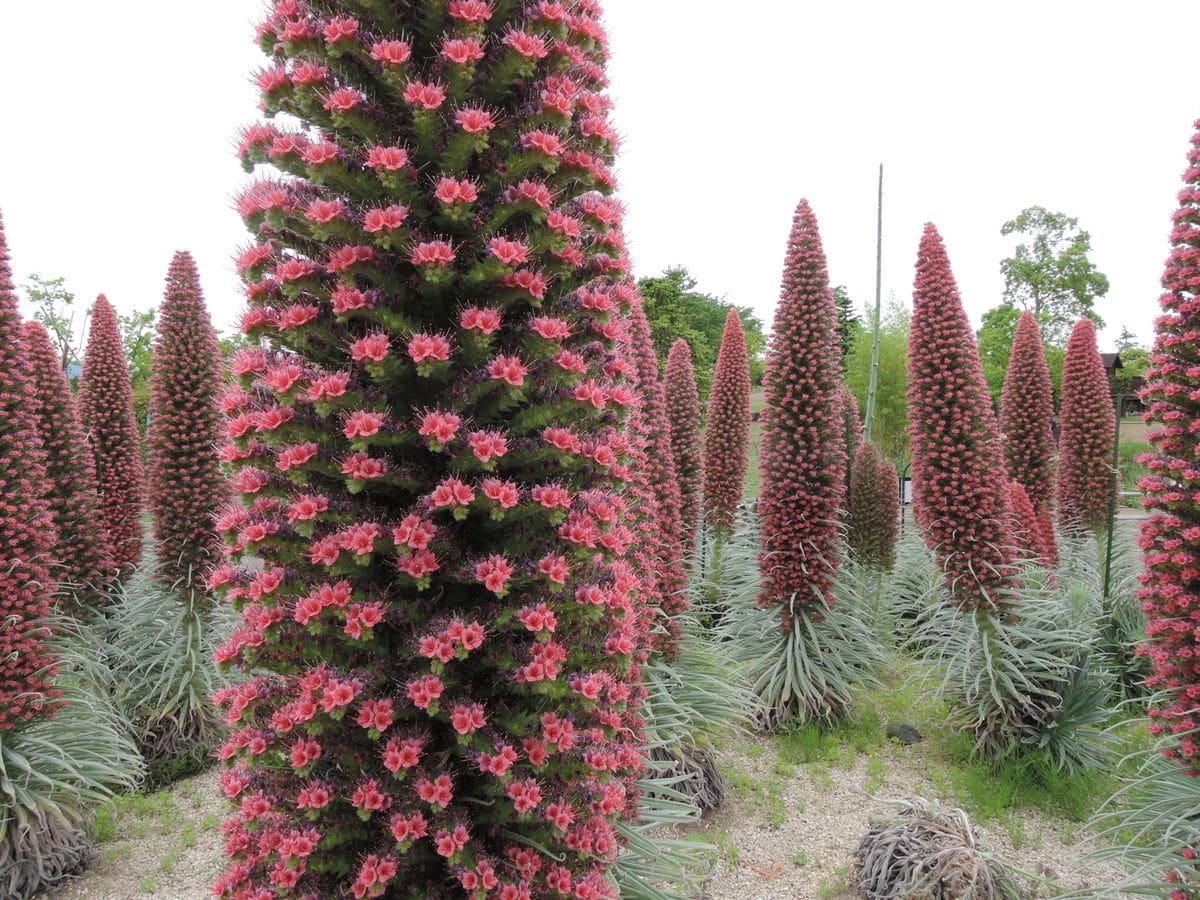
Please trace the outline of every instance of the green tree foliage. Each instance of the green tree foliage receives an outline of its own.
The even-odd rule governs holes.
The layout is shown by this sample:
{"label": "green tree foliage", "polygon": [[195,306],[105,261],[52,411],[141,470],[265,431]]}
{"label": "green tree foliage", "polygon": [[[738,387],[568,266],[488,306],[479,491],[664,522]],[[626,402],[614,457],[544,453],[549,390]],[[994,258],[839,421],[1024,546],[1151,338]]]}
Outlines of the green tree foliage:
{"label": "green tree foliage", "polygon": [[1002,226],[1001,235],[1025,238],[1016,247],[1014,255],[1001,261],[1001,270],[1005,280],[1005,300],[1009,303],[1034,312],[1039,320],[1047,347],[1064,347],[1074,322],[1083,315],[1090,318],[1101,328],[1104,323],[1094,310],[1095,301],[1108,293],[1109,281],[1090,260],[1091,244],[1090,234],[1080,229],[1077,219],[1033,205]]}
{"label": "green tree foliage", "polygon": [[863,331],[863,323],[862,318],[858,313],[846,287],[841,284],[832,288],[837,314],[838,330],[843,362],[848,357],[856,336]]}
{"label": "green tree foliage", "polygon": [[118,321],[124,352],[129,366],[134,400],[134,410],[139,429],[144,432],[149,410],[152,349],[156,316],[156,310],[152,308],[144,311],[135,311],[129,314],[118,314]]}
{"label": "green tree foliage", "polygon": [[[910,313],[906,306],[893,298],[884,309],[880,332],[880,363],[872,439],[886,455],[902,467],[909,457],[908,445],[907,354]],[[872,311],[865,325],[855,333],[846,362],[846,381],[861,409],[866,410],[871,363],[874,315]]]}
{"label": "green tree foliage", "polygon": [[84,310],[83,319],[77,329],[75,319],[76,310],[74,306],[75,295],[67,288],[63,277],[45,277],[35,273],[23,286],[25,294],[34,308],[33,318],[46,328],[61,360],[61,365],[64,370],[70,365],[82,366],[82,335],[86,330],[88,312]]}
{"label": "green tree foliage", "polygon": [[728,311],[736,308],[742,321],[749,356],[752,384],[762,384],[766,338],[763,324],[748,307],[738,307],[717,297],[697,291],[697,282],[684,267],[669,268],[660,276],[641,278],[639,284],[644,309],[650,324],[660,367],[664,367],[672,344],[679,338],[686,340],[692,351],[698,386],[702,400],[708,397]]}

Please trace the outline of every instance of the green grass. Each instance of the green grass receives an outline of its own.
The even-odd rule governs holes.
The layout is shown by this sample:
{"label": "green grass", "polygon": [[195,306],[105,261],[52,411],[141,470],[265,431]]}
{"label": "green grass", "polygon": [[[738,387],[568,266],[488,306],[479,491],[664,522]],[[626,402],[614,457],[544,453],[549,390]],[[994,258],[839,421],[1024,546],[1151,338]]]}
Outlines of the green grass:
{"label": "green grass", "polygon": [[[1138,483],[1145,475],[1149,474],[1149,470],[1136,461],[1137,456],[1151,451],[1152,447],[1147,443],[1123,442],[1118,446],[1119,461],[1122,483],[1121,491],[1130,492],[1139,490]],[[1140,507],[1140,501],[1136,498],[1128,497],[1122,499],[1122,505]]]}

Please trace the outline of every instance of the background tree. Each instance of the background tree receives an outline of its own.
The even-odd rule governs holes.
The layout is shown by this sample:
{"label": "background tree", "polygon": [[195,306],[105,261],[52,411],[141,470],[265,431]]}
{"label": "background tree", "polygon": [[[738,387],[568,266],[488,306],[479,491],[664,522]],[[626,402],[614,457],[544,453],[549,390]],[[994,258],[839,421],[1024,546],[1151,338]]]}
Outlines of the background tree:
{"label": "background tree", "polygon": [[647,318],[650,324],[660,368],[665,367],[671,345],[678,339],[685,339],[692,351],[698,386],[702,400],[708,399],[727,316],[731,309],[735,309],[741,319],[745,336],[752,384],[761,384],[766,340],[764,326],[749,307],[737,307],[724,300],[696,290],[697,282],[684,267],[667,269],[661,276],[639,279],[639,288]]}
{"label": "background tree", "polygon": [[35,273],[23,286],[26,296],[34,308],[33,318],[45,327],[60,358],[60,368],[67,370],[73,365],[81,368],[83,351],[81,336],[86,331],[88,312],[84,312],[82,322],[76,327],[75,295],[67,288],[63,276],[45,277]]}
{"label": "background tree", "polygon": [[1005,280],[1004,300],[1035,313],[1041,325],[1045,341],[1052,346],[1064,346],[1072,325],[1079,317],[1087,316],[1102,328],[1103,321],[1094,310],[1095,301],[1108,293],[1109,279],[1097,269],[1088,256],[1091,251],[1090,233],[1079,228],[1077,219],[1033,205],[1001,227],[1001,235],[1028,238],[1017,245],[1014,255],[1001,261],[1001,270]]}
{"label": "background tree", "polygon": [[832,288],[838,324],[839,343],[843,360],[847,357],[851,350],[856,336],[863,330],[863,319],[858,313],[846,287],[842,284]]}
{"label": "background tree", "polygon": [[[872,439],[884,453],[900,467],[907,463],[909,452],[907,380],[907,364],[910,316],[907,306],[892,298],[885,309],[881,326],[879,372]],[[846,381],[861,409],[866,409],[872,353],[872,327],[874,315],[872,310],[865,326],[854,335],[850,352],[846,360]]]}
{"label": "background tree", "polygon": [[129,368],[135,418],[141,433],[146,430],[148,420],[151,389],[150,385],[153,356],[152,348],[157,311],[152,309],[117,315],[122,345]]}

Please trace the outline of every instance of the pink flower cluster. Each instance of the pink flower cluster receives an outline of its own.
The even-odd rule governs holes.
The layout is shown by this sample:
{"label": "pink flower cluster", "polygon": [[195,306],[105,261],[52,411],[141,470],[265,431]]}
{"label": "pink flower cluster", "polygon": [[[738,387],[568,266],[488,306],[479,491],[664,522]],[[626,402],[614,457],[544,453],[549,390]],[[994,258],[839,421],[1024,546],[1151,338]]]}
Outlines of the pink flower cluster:
{"label": "pink flower cluster", "polygon": [[[628,358],[629,314],[636,304],[610,172],[615,150],[606,115],[603,31],[596,2],[506,4],[453,0],[433,38],[419,8],[397,7],[386,22],[358,4],[276,1],[258,35],[271,63],[262,98],[269,121],[246,130],[239,150],[247,166],[274,166],[238,202],[255,244],[238,258],[250,308],[242,326],[259,344],[233,360],[239,386],[226,397],[226,460],[243,501],[217,516],[231,556],[210,578],[241,614],[241,624],[217,656],[251,676],[218,697],[230,725],[223,787],[239,809],[224,829],[231,863],[215,887],[219,896],[384,896],[423,886],[480,897],[612,897],[607,871],[621,846],[617,822],[636,816],[642,740],[640,668],[648,654],[646,599],[627,484],[642,475],[627,417],[639,410],[638,375]],[[305,117],[303,132],[284,128],[284,112]]]}
{"label": "pink flower cluster", "polygon": [[862,564],[879,571],[889,571],[894,564],[900,524],[899,485],[896,467],[872,441],[859,446],[852,470],[847,521],[849,550],[852,557]]}
{"label": "pink flower cluster", "polygon": [[145,495],[140,436],[134,413],[131,381],[115,311],[104,295],[100,295],[93,306],[80,386],[81,413],[94,456],[101,497],[103,523],[112,555],[122,577],[127,577],[140,562],[143,542],[142,519]]}
{"label": "pink flower cluster", "polygon": [[1117,488],[1117,477],[1113,467],[1113,453],[1116,436],[1115,407],[1109,382],[1097,346],[1095,324],[1085,317],[1077,322],[1069,339],[1063,366],[1060,448],[1058,462],[1058,516],[1064,528],[1098,530],[1104,528]]}
{"label": "pink flower cluster", "polygon": [[736,310],[730,310],[724,330],[708,404],[704,442],[704,510],[706,523],[719,533],[727,535],[733,528],[741,501],[749,462],[750,420],[750,378],[748,352],[741,319]]}
{"label": "pink flower cluster", "polygon": [[680,496],[680,538],[685,560],[689,559],[695,552],[698,530],[701,524],[703,497],[703,449],[701,437],[701,407],[691,350],[686,341],[679,339],[671,346],[664,375],[664,389],[670,426],[671,446]]}
{"label": "pink flower cluster", "polygon": [[100,519],[100,503],[94,465],[60,356],[52,344],[49,334],[39,322],[25,322],[22,334],[27,359],[38,432],[46,457],[47,498],[57,531],[57,540],[52,553],[51,575],[60,583],[72,609],[75,605],[87,609],[107,602],[106,586],[115,572]]}
{"label": "pink flower cluster", "polygon": [[5,233],[0,220],[0,419],[4,424],[0,431],[0,559],[0,620],[0,735],[34,719],[51,715],[58,694],[49,684],[55,668],[45,649],[46,631],[41,622],[51,611],[51,580],[46,567],[54,540],[54,522],[50,506],[43,500],[47,479],[44,454],[30,400],[32,385],[29,356],[24,351],[18,301],[13,286]]}
{"label": "pink flower cluster", "polygon": [[964,309],[941,237],[932,223],[927,225],[920,243],[909,344],[909,403],[915,514],[925,540],[936,555],[955,602],[963,609],[996,609],[1006,602],[1015,577],[1013,553],[1008,536],[1007,482],[1004,477],[1000,439],[973,332]]}
{"label": "pink flower cluster", "polygon": [[1056,450],[1053,433],[1054,401],[1050,374],[1037,321],[1033,314],[1025,311],[1019,321],[1002,392],[1000,421],[1008,478],[1023,485],[1036,517],[1040,552],[1047,565],[1056,566],[1058,556],[1052,508],[1054,501],[1054,458]]}
{"label": "pink flower cluster", "polygon": [[790,628],[792,608],[831,606],[833,585],[840,559],[838,515],[844,498],[847,465],[840,357],[836,311],[817,222],[807,200],[801,200],[795,212],[784,267],[780,302],[777,308],[766,363],[761,449],[762,488],[759,504],[763,585],[758,602],[764,607],[779,607],[786,627]]}
{"label": "pink flower cluster", "polygon": [[1148,643],[1138,651],[1149,657],[1155,671],[1147,686],[1164,693],[1164,702],[1150,710],[1153,732],[1173,739],[1167,753],[1200,777],[1200,718],[1197,714],[1200,687],[1200,575],[1200,453],[1200,436],[1195,425],[1200,419],[1200,371],[1195,363],[1200,336],[1200,124],[1197,120],[1170,240],[1171,250],[1163,278],[1162,315],[1158,321],[1156,341],[1143,395],[1153,450],[1139,459],[1151,471],[1141,484],[1149,517],[1143,525],[1140,538],[1145,564],[1140,595],[1149,618]]}
{"label": "pink flower cluster", "polygon": [[[216,453],[223,434],[218,398],[222,378],[220,349],[204,303],[195,262],[187,252],[176,253],[168,270],[164,300],[160,306],[151,380],[148,468],[150,503],[162,579],[186,596],[203,596],[202,584],[208,569],[220,558],[219,540],[214,527],[214,516],[230,494]],[[267,376],[285,397],[304,372],[299,365],[277,367]],[[297,466],[315,454],[315,445],[290,449]]]}

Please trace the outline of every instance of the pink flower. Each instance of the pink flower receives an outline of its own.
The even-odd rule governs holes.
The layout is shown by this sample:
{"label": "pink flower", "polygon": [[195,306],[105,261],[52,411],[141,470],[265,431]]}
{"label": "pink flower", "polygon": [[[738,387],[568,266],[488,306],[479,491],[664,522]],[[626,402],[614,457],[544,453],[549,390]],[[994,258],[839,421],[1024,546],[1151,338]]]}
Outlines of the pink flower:
{"label": "pink flower", "polygon": [[384,699],[366,701],[360,707],[356,721],[359,726],[365,729],[373,729],[381,733],[387,730],[394,721],[394,708],[392,700]]}
{"label": "pink flower", "polygon": [[387,66],[401,66],[411,58],[411,46],[405,41],[392,39],[379,41],[371,46],[371,58]]}
{"label": "pink flower", "polygon": [[321,166],[336,159],[339,154],[339,148],[337,144],[327,141],[323,141],[311,145],[303,151],[302,156],[307,163],[313,166]]}
{"label": "pink flower", "polygon": [[462,38],[448,38],[443,39],[442,54],[448,61],[457,65],[470,65],[482,59],[484,55],[484,49],[483,42],[474,37]]}
{"label": "pink flower", "polygon": [[448,241],[435,240],[420,243],[415,246],[410,257],[412,264],[418,266],[426,266],[445,267],[453,263],[456,257],[451,245]]}
{"label": "pink flower", "polygon": [[380,363],[389,356],[390,346],[388,336],[384,333],[377,332],[359,339],[351,345],[351,356],[357,362],[365,362]]}
{"label": "pink flower", "polygon": [[318,317],[319,311],[315,306],[307,305],[296,305],[288,307],[281,311],[278,323],[279,330],[283,330],[299,328]]}
{"label": "pink flower", "polygon": [[553,582],[559,584],[565,584],[570,572],[567,560],[563,555],[549,554],[539,562],[539,571],[546,576]]}
{"label": "pink flower", "polygon": [[392,231],[402,226],[407,218],[409,210],[405,205],[394,204],[383,208],[375,208],[368,210],[363,219],[363,229],[370,233],[378,233],[384,231]]}
{"label": "pink flower", "polygon": [[522,242],[507,239],[503,237],[495,237],[488,243],[488,250],[496,259],[509,266],[528,263],[529,246]]}
{"label": "pink flower", "polygon": [[569,490],[559,485],[549,484],[535,487],[532,492],[532,497],[534,501],[549,509],[569,509],[571,505],[571,496]]}
{"label": "pink flower", "polygon": [[501,315],[498,310],[491,308],[481,308],[472,306],[463,310],[460,317],[460,325],[465,330],[475,330],[487,335],[494,334],[501,326]]}
{"label": "pink flower", "polygon": [[342,473],[355,481],[366,481],[383,477],[387,472],[388,464],[386,459],[374,458],[365,453],[360,452],[349,455],[344,462],[342,468]]}
{"label": "pink flower", "polygon": [[547,226],[561,235],[570,238],[578,238],[582,236],[582,224],[579,220],[559,211],[553,211],[548,214],[546,222]]}
{"label": "pink flower", "polygon": [[393,531],[393,538],[397,545],[406,546],[414,550],[425,549],[437,533],[437,527],[430,522],[415,515],[408,515]]}
{"label": "pink flower", "polygon": [[481,463],[487,464],[494,459],[502,458],[508,451],[508,445],[504,435],[494,431],[477,431],[470,434],[468,438],[469,447]]}
{"label": "pink flower", "polygon": [[505,382],[514,387],[523,386],[528,370],[520,359],[516,356],[498,355],[489,365],[487,370],[489,375],[492,379]]}
{"label": "pink flower", "polygon": [[565,320],[549,317],[538,317],[530,321],[530,328],[546,340],[558,341],[568,338],[571,334],[570,326]]}
{"label": "pink flower", "polygon": [[526,269],[523,269],[515,273],[503,277],[500,283],[507,287],[521,290],[536,299],[544,299],[546,290],[549,284],[548,279],[541,273]]}
{"label": "pink flower", "polygon": [[544,209],[550,209],[553,201],[553,196],[549,188],[544,184],[530,180],[522,180],[512,192],[515,203],[527,202]]}
{"label": "pink flower", "polygon": [[403,769],[410,769],[416,766],[420,761],[424,743],[419,739],[411,738],[402,741],[398,738],[392,738],[386,746],[383,759],[385,767],[394,774]]}
{"label": "pink flower", "polygon": [[465,131],[470,134],[485,134],[495,128],[495,122],[491,113],[481,109],[472,107],[468,107],[457,110],[454,121]]}
{"label": "pink flower", "polygon": [[330,111],[349,111],[361,104],[363,97],[358,91],[351,88],[339,88],[329,94],[324,104],[324,108]]}
{"label": "pink flower", "polygon": [[366,166],[373,169],[387,171],[396,171],[405,167],[409,161],[409,154],[406,148],[395,146],[374,146],[369,149],[366,160]]}
{"label": "pink flower", "polygon": [[543,59],[548,53],[545,41],[541,37],[524,32],[515,30],[509,32],[504,39],[505,44],[527,59]]}
{"label": "pink flower", "polygon": [[430,411],[421,418],[419,429],[419,435],[426,437],[431,437],[439,444],[447,444],[455,438],[462,423],[461,418],[455,414],[438,411]]}
{"label": "pink flower", "polygon": [[465,205],[475,202],[478,198],[478,189],[472,181],[464,179],[460,180],[448,177],[443,177],[438,181],[434,196],[445,205]]}
{"label": "pink flower", "polygon": [[466,506],[473,502],[475,495],[473,490],[463,482],[452,476],[445,479],[438,485],[430,496],[430,503],[433,508],[441,508],[453,506]]}
{"label": "pink flower", "polygon": [[465,735],[470,734],[486,725],[486,718],[483,707],[476,703],[468,705],[464,704],[455,707],[451,714],[451,724],[458,733]]}
{"label": "pink flower", "polygon": [[536,150],[552,158],[557,158],[561,153],[564,147],[562,140],[556,135],[543,130],[537,130],[524,134],[521,140],[523,148]]}
{"label": "pink flower", "polygon": [[328,498],[321,496],[313,496],[305,495],[297,498],[288,509],[287,517],[289,522],[304,521],[310,521],[314,519],[320,514],[328,510],[329,506]]}
{"label": "pink flower", "polygon": [[348,416],[344,430],[345,436],[349,439],[371,437],[377,434],[384,424],[384,417],[378,413],[367,411],[355,411]]}
{"label": "pink flower", "polygon": [[323,32],[326,43],[331,45],[339,42],[352,40],[358,32],[359,24],[355,19],[348,17],[336,17],[329,20],[324,27]]}
{"label": "pink flower", "polygon": [[351,311],[364,308],[370,305],[370,296],[360,289],[342,285],[331,294],[331,305],[335,314],[342,315]]}
{"label": "pink flower", "polygon": [[330,200],[318,199],[309,204],[305,212],[306,218],[313,222],[320,224],[325,224],[341,216],[344,210],[344,203],[339,199]]}
{"label": "pink flower", "polygon": [[427,709],[440,698],[444,690],[444,685],[437,676],[430,675],[418,679],[409,683],[406,688],[406,695],[418,708]]}
{"label": "pink flower", "polygon": [[450,341],[442,335],[418,333],[413,335],[408,342],[407,351],[413,362],[419,365],[428,362],[443,362],[449,359],[451,351]]}
{"label": "pink flower", "polygon": [[484,0],[451,0],[448,7],[449,14],[460,21],[472,23],[483,23],[489,20],[494,12],[493,4]]}
{"label": "pink flower", "polygon": [[556,616],[544,603],[540,603],[535,606],[526,606],[519,611],[518,618],[526,629],[535,633],[544,631],[552,632],[556,629],[557,623]]}
{"label": "pink flower", "polygon": [[512,482],[504,482],[494,478],[490,478],[483,481],[481,487],[486,497],[500,505],[504,509],[509,509],[517,505],[519,501],[519,490],[516,484]]}
{"label": "pink flower", "polygon": [[474,578],[488,589],[499,596],[503,596],[506,591],[506,586],[515,571],[510,562],[502,555],[495,554],[476,564],[474,571]]}
{"label": "pink flower", "polygon": [[412,106],[428,111],[438,109],[444,102],[446,98],[446,91],[441,85],[434,83],[427,84],[417,81],[411,81],[406,87],[404,93],[404,100]]}

